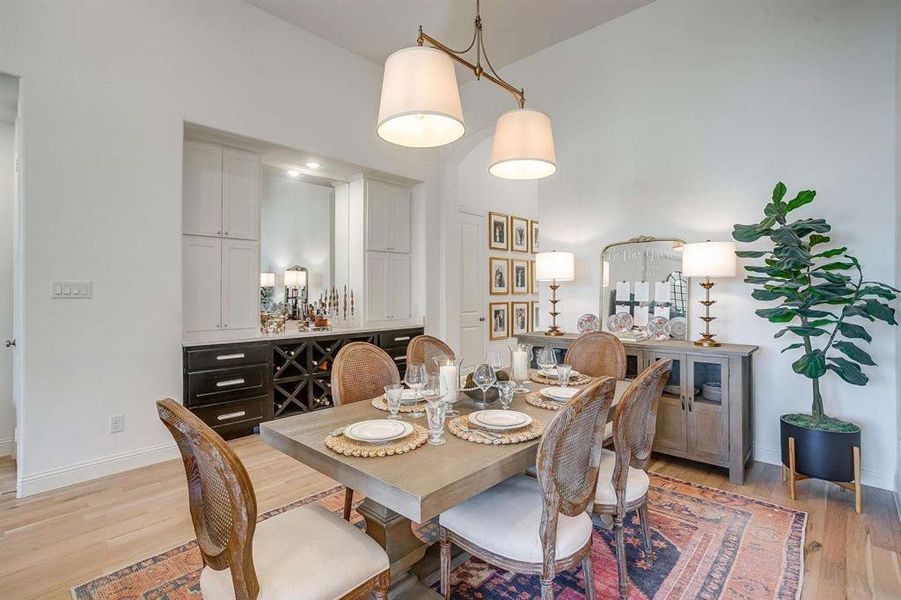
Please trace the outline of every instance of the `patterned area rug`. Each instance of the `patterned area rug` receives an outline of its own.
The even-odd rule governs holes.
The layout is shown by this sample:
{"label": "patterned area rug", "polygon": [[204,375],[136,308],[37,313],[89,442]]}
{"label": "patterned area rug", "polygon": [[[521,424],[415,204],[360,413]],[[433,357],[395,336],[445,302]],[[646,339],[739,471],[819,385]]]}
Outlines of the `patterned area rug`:
{"label": "patterned area rug", "polygon": [[[644,556],[636,515],[629,515],[625,531],[631,600],[651,598],[716,598],[793,599],[800,596],[803,568],[803,548],[807,514],[796,510],[651,473],[650,510],[653,556]],[[76,587],[72,591],[74,600],[201,600],[199,576],[202,565],[196,542],[192,541]],[[452,575],[452,598],[466,600],[522,600],[541,596],[538,576],[514,575],[472,557],[457,568]],[[617,597],[617,576],[613,534],[596,525],[593,543],[595,584],[598,597]],[[343,488],[336,487],[261,515],[260,521],[309,502],[318,502],[339,515],[343,506]],[[584,599],[581,568],[559,573],[554,583],[558,600]],[[431,543],[437,538],[436,524],[430,523],[417,527],[417,535]],[[362,518],[355,512],[355,523],[362,528]]]}

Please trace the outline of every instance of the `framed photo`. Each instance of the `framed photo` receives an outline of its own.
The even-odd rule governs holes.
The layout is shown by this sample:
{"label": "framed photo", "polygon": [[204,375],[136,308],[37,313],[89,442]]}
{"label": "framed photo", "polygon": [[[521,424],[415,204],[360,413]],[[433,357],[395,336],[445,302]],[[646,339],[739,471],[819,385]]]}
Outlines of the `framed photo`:
{"label": "framed photo", "polygon": [[540,327],[540,301],[531,301],[532,318],[531,325],[532,331],[537,331]]}
{"label": "framed photo", "polygon": [[529,252],[529,239],[530,235],[529,228],[529,220],[527,219],[514,216],[510,216],[510,227],[511,231],[510,238],[510,250],[518,252]]}
{"label": "framed photo", "polygon": [[530,282],[530,290],[532,294],[538,294],[538,284],[536,276],[536,261],[532,259],[529,263],[529,270],[530,274],[529,278]]}
{"label": "framed photo", "polygon": [[489,303],[490,326],[489,339],[493,341],[507,339],[509,336],[509,313],[508,315],[509,305],[507,302]]}
{"label": "framed photo", "polygon": [[539,252],[539,222],[535,220],[530,220],[530,252],[535,253]]}
{"label": "framed photo", "polygon": [[495,250],[509,250],[508,216],[504,214],[489,212],[488,218],[489,222],[489,248]]}
{"label": "framed photo", "polygon": [[512,336],[527,333],[531,330],[530,327],[531,315],[530,302],[511,302],[512,328]]}
{"label": "framed photo", "polygon": [[509,260],[505,258],[490,257],[489,260],[489,293],[492,295],[505,295],[509,293],[510,286],[509,277]]}
{"label": "framed photo", "polygon": [[511,294],[530,294],[529,271],[529,260],[510,259],[512,275],[511,284]]}

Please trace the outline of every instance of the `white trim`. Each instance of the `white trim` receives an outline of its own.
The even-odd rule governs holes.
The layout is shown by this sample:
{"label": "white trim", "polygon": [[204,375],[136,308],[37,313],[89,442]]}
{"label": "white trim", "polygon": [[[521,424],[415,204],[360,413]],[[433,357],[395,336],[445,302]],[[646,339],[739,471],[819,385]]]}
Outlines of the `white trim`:
{"label": "white trim", "polygon": [[[863,485],[889,490],[895,490],[894,476],[889,473],[862,468],[861,472]],[[754,445],[752,453],[752,460],[775,465],[781,465],[781,449]]]}
{"label": "white trim", "polygon": [[6,438],[4,439],[0,439],[0,457],[11,456],[14,448],[14,438]]}
{"label": "white trim", "polygon": [[179,457],[176,443],[170,442],[161,444],[125,452],[28,475],[22,477],[20,483],[19,497],[25,497],[73,484],[106,476]]}

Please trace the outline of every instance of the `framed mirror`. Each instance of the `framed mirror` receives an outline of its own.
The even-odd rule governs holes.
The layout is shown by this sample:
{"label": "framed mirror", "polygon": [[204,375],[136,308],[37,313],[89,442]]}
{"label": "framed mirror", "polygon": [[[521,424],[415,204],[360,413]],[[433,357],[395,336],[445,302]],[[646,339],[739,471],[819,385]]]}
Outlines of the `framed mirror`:
{"label": "framed mirror", "polygon": [[602,330],[609,331],[625,338],[642,339],[646,336],[657,339],[688,339],[689,280],[682,275],[682,261],[681,248],[685,241],[677,238],[661,238],[642,236],[611,244],[604,247],[601,254],[601,271],[600,318]]}

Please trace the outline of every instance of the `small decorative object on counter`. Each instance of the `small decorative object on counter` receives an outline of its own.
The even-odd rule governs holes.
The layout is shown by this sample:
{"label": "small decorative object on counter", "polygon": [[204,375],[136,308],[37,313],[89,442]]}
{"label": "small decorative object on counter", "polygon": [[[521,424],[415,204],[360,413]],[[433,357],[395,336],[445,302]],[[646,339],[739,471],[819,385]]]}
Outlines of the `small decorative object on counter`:
{"label": "small decorative object on counter", "polygon": [[669,338],[670,334],[667,327],[668,319],[662,316],[657,316],[650,319],[647,326],[647,332],[650,338],[656,340],[665,340]]}
{"label": "small decorative object on counter", "polygon": [[630,313],[622,311],[624,312],[618,312],[607,317],[607,327],[609,331],[616,334],[625,332],[631,329],[634,323],[633,319]]}
{"label": "small decorative object on counter", "polygon": [[600,323],[598,317],[588,312],[580,317],[577,323],[577,328],[580,334],[600,331]]}

